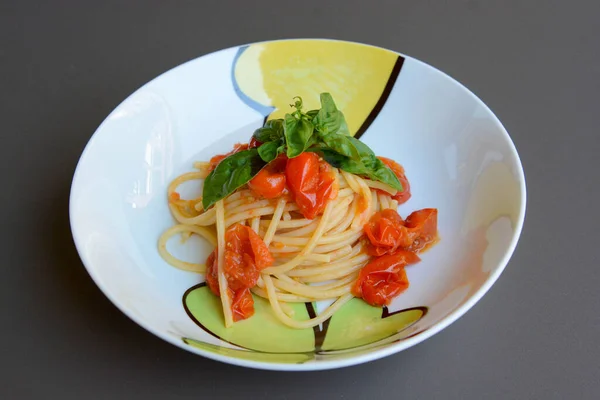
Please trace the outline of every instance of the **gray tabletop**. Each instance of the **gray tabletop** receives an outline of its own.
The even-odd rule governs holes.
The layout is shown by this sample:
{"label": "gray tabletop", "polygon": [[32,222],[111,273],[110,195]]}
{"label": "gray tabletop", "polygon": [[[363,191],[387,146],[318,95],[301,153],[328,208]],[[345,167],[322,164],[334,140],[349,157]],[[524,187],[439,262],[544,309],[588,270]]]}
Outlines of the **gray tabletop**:
{"label": "gray tabletop", "polygon": [[[348,399],[380,398],[463,399],[593,399],[600,393],[600,269],[598,251],[599,196],[600,3],[596,1],[373,1],[294,1],[286,12],[279,1],[224,1],[0,1],[0,6],[0,162],[4,177],[0,202],[2,239],[0,289],[2,317],[0,364],[0,399],[54,398],[67,399],[207,398]],[[67,211],[70,184],[78,157],[97,126],[120,101],[149,79],[185,61],[224,47],[261,40],[292,37],[328,37],[369,43],[400,51],[428,62],[455,77],[481,97],[497,114],[512,136],[522,158],[528,185],[528,209],[521,241],[507,269],[487,295],[457,323],[415,347],[385,359],[345,369],[310,373],[282,373],[244,369],[219,363],[188,353],[156,338],[122,315],[103,295],[85,272],[72,242]]]}

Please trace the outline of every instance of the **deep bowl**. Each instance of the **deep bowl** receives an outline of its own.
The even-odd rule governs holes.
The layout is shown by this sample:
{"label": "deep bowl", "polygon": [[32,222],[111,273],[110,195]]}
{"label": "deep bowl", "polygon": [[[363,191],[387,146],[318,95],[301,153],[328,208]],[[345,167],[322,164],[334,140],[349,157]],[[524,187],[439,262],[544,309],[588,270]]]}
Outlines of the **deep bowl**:
{"label": "deep bowl", "polygon": [[[519,157],[509,135],[491,110],[478,98],[458,82],[429,65],[399,53],[362,44],[327,40],[288,40],[252,44],[226,49],[192,60],[161,75],[132,94],[109,115],[91,138],[77,166],[71,189],[70,214],[73,237],[84,264],[94,281],[115,305],[138,324],[168,342],[208,358],[248,367],[284,370],[318,370],[352,365],[391,355],[416,344],[445,328],[472,307],[496,281],[515,249],[524,220],[526,200],[525,180]],[[330,92],[346,116],[350,131],[368,144],[377,154],[395,159],[404,166],[411,183],[412,199],[398,209],[402,215],[423,207],[438,207],[440,243],[423,255],[421,264],[407,269],[411,287],[384,310],[368,306],[355,298],[323,325],[313,329],[293,331],[275,322],[267,306],[258,299],[256,316],[225,330],[218,318],[218,300],[207,292],[201,275],[175,269],[163,261],[156,250],[159,235],[174,222],[167,207],[166,186],[175,176],[191,169],[192,163],[229,150],[235,142],[245,141],[267,117],[287,112],[291,98],[301,94],[308,109],[317,107],[320,92]],[[170,243],[173,252],[191,260],[204,259],[211,249],[199,239],[184,244]]]}

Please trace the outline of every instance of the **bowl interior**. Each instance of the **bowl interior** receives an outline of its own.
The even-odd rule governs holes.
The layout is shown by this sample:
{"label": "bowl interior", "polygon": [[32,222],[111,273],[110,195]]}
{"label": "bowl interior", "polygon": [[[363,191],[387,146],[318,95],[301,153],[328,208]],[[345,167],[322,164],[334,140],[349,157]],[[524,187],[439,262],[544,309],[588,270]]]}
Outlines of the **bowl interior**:
{"label": "bowl interior", "polygon": [[[516,150],[504,128],[486,105],[456,81],[422,62],[380,48],[345,42],[314,40],[300,40],[261,43],[228,49],[188,62],[156,78],[130,96],[110,114],[91,139],[80,160],[73,182],[70,207],[72,230],[79,253],[89,273],[106,295],[129,317],[163,339],[204,356],[240,365],[279,369],[323,369],[359,363],[397,352],[431,336],[463,314],[487,291],[504,268],[516,244],[524,218],[525,190],[523,174]],[[404,217],[414,210],[431,206],[439,209],[440,243],[422,255],[422,263],[407,268],[411,287],[383,311],[354,300],[320,328],[296,331],[278,325],[266,305],[257,300],[257,316],[224,331],[219,308],[203,284],[203,276],[175,269],[163,261],[156,250],[159,235],[174,223],[167,206],[166,187],[175,176],[192,169],[192,163],[229,150],[235,142],[245,142],[267,116],[277,117],[288,111],[291,98],[300,94],[308,109],[318,107],[318,94],[328,90],[346,115],[350,130],[380,155],[392,158],[404,165],[414,196],[398,210]],[[191,261],[205,260],[211,248],[199,238],[191,238],[185,245],[173,240],[169,245],[174,254]],[[324,304],[295,305],[297,313],[318,313]],[[186,192],[199,191],[194,185],[187,185]]]}

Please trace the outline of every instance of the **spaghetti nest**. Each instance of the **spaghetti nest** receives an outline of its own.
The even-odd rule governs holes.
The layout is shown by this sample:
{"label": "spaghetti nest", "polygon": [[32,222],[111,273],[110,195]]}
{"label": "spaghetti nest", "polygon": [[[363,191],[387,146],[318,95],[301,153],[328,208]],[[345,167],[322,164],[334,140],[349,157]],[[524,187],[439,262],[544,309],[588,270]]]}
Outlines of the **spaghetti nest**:
{"label": "spaghetti nest", "polygon": [[[217,202],[213,208],[203,210],[201,198],[190,200],[181,199],[176,188],[186,181],[204,179],[209,173],[210,164],[201,162],[193,164],[197,171],[184,174],[173,180],[168,189],[170,211],[178,223],[164,232],[159,240],[159,252],[168,263],[183,270],[206,274],[207,265],[187,262],[174,257],[167,249],[167,243],[173,235],[181,234],[187,237],[193,234],[199,235],[217,248],[224,249],[226,245],[225,233],[238,223],[249,228],[261,238],[273,258],[273,264],[262,269],[255,286],[250,289],[255,295],[268,299],[276,316],[284,324],[294,328],[307,328],[321,324],[353,297],[351,290],[361,269],[372,258],[365,250],[363,226],[377,212],[384,209],[396,209],[399,203],[392,198],[397,191],[384,184],[364,178],[333,168],[337,196],[327,202],[322,215],[309,220],[300,213],[298,205],[286,195],[276,199],[260,199],[252,190],[242,189]],[[316,317],[305,321],[297,321],[291,317],[291,309],[285,305],[292,302],[309,302],[323,300],[334,301],[330,306]],[[230,326],[234,320],[231,304],[233,296],[222,296],[226,326]],[[228,284],[224,273],[217,273],[220,293],[228,293]],[[217,252],[217,270],[222,272],[223,257],[225,252]]]}
{"label": "spaghetti nest", "polygon": [[[291,107],[295,110],[281,119],[270,120],[254,132],[248,144],[237,144],[229,154],[215,156],[208,162],[194,163],[195,171],[178,176],[168,187],[169,209],[178,223],[163,233],[159,241],[159,252],[167,262],[181,269],[205,274],[206,282],[212,292],[222,299],[225,326],[254,315],[253,294],[268,299],[274,313],[281,322],[293,328],[308,328],[321,324],[355,295],[375,306],[385,305],[409,287],[404,267],[421,260],[415,255],[437,239],[437,209],[425,209],[414,212],[404,221],[395,209],[410,198],[410,186],[401,165],[390,159],[379,157],[364,143],[349,134],[344,116],[328,93],[321,93],[321,109],[304,112],[301,98],[297,97]],[[176,234],[182,234],[184,239],[193,234],[201,235],[216,248],[203,264],[186,262],[176,258],[167,249],[167,241]],[[330,306],[313,319],[299,321],[294,319],[288,303],[321,301],[329,300]],[[177,191],[178,186],[189,180],[203,180],[203,196],[194,200],[181,199]]]}

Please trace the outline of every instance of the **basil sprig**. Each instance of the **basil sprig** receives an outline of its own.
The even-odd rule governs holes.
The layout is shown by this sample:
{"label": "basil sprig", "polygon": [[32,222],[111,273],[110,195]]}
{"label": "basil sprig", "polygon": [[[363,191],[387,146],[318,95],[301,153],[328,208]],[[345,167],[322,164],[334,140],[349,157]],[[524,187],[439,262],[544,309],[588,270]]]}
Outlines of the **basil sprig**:
{"label": "basil sprig", "polygon": [[206,210],[219,200],[224,198],[248,182],[268,163],[284,152],[288,158],[294,158],[306,151],[317,152],[330,165],[348,172],[382,182],[399,191],[403,190],[402,185],[392,170],[381,161],[366,144],[351,136],[342,111],[338,110],[332,97],[328,92],[320,95],[321,106],[319,110],[302,111],[303,103],[300,97],[294,98],[295,102],[290,106],[296,110],[280,119],[269,120],[254,132],[253,137],[262,144],[257,148],[242,151],[231,155],[221,161],[205,180],[203,192],[203,205]]}

